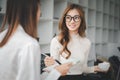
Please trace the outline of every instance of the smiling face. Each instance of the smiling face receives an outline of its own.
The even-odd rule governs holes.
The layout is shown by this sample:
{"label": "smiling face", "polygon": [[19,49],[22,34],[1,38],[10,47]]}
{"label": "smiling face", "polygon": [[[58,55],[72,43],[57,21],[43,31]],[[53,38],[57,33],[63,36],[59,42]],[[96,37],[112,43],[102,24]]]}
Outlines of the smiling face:
{"label": "smiling face", "polygon": [[78,11],[75,9],[71,9],[73,10],[68,11],[67,16],[66,14],[65,19],[66,25],[70,33],[78,33],[78,28],[80,27],[81,21],[80,15]]}

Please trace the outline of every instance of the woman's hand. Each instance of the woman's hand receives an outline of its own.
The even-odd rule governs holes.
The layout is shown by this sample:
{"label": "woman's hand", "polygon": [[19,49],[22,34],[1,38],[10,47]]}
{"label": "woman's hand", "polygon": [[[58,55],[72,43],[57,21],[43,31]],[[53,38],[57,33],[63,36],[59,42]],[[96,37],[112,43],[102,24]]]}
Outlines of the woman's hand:
{"label": "woman's hand", "polygon": [[94,66],[94,71],[97,72],[107,72],[109,69],[107,71],[101,70],[98,66]]}
{"label": "woman's hand", "polygon": [[100,72],[101,70],[98,66],[94,66],[94,71],[96,72]]}
{"label": "woman's hand", "polygon": [[55,61],[53,57],[51,57],[47,56],[48,57],[45,57],[44,61],[46,67],[47,65],[47,67],[52,65],[55,64]]}
{"label": "woman's hand", "polygon": [[62,76],[66,75],[69,71],[69,70],[72,65],[72,63],[64,63],[66,64],[59,65],[55,67],[56,70],[60,72]]}
{"label": "woman's hand", "polygon": [[[72,65],[72,63],[64,63],[64,64],[56,66],[55,69],[59,72],[60,72],[62,76],[66,75],[67,74],[69,70]],[[52,65],[55,64],[55,61],[53,57],[51,57],[47,56],[46,58],[45,56],[44,63],[45,61],[45,66],[47,66],[47,67]]]}

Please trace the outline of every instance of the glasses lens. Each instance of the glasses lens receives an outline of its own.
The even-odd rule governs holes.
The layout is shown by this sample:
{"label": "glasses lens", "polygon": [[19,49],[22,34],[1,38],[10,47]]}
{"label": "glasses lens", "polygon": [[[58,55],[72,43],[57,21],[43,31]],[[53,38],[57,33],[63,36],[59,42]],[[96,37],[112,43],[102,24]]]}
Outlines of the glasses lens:
{"label": "glasses lens", "polygon": [[77,15],[73,17],[74,21],[76,22],[80,21],[80,17],[81,16]]}
{"label": "glasses lens", "polygon": [[66,15],[65,20],[68,22],[70,22],[72,17],[68,15]]}

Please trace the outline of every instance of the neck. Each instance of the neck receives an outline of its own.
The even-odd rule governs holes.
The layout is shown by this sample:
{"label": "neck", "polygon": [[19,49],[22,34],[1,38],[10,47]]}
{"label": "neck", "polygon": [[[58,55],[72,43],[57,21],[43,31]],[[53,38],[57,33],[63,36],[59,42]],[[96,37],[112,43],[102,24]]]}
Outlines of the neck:
{"label": "neck", "polygon": [[78,31],[69,31],[69,35],[72,36],[73,35],[77,35],[78,33]]}

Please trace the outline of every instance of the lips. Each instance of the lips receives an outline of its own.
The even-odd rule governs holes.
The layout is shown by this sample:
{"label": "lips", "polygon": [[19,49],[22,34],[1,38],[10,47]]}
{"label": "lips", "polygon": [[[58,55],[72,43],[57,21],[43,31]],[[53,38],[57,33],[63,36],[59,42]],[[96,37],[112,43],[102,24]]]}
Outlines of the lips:
{"label": "lips", "polygon": [[68,26],[71,28],[75,28],[77,26],[73,25]]}

